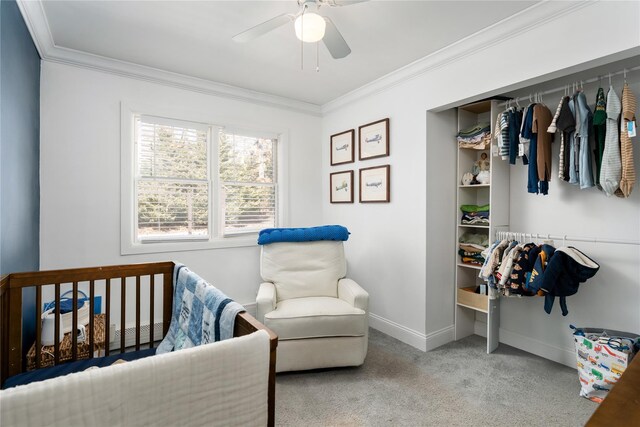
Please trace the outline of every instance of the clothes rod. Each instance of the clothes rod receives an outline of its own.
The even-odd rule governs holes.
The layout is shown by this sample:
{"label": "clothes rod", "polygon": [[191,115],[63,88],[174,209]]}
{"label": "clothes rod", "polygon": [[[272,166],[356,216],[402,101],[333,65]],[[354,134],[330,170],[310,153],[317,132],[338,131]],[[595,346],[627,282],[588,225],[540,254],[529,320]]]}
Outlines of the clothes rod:
{"label": "clothes rod", "polygon": [[[600,81],[605,78],[607,78],[625,74],[631,72],[640,71],[640,65],[632,68],[623,70],[613,73],[609,73],[599,76],[583,81],[579,81],[579,84],[581,87],[585,84],[589,84]],[[542,92],[534,92],[531,94],[546,95],[552,94],[557,92],[566,91],[571,84],[575,84],[577,82],[575,82],[556,88],[547,90]],[[516,103],[520,100],[525,100],[529,99],[531,95],[521,97],[517,97],[498,104],[499,107],[508,105],[509,104]]]}
{"label": "clothes rod", "polygon": [[595,243],[621,244],[626,245],[635,245],[640,246],[640,241],[613,239],[608,239],[593,237],[589,238],[585,237],[572,237],[564,235],[555,235],[534,233],[530,233],[506,231],[496,231],[498,238],[522,238],[526,240],[527,238],[540,240],[540,239],[572,241]]}

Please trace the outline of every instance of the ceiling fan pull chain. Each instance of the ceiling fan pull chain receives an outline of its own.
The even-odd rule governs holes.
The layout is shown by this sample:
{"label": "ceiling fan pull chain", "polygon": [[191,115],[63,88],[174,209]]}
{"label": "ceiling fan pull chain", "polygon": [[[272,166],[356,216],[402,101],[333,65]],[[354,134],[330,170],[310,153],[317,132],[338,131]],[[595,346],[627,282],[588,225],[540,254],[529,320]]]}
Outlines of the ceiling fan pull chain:
{"label": "ceiling fan pull chain", "polygon": [[319,42],[316,42],[316,72],[318,72],[320,71],[319,64]]}

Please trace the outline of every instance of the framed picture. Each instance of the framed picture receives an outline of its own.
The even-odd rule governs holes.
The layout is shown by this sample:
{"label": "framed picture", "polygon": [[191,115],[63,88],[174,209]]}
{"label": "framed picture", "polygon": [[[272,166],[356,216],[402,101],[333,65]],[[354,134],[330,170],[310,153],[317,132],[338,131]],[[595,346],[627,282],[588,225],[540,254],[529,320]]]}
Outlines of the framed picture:
{"label": "framed picture", "polygon": [[359,127],[359,160],[363,160],[380,157],[389,156],[389,119],[387,118],[365,125]]}
{"label": "framed picture", "polygon": [[381,202],[390,202],[390,166],[386,165],[373,167],[360,169],[359,171],[360,187],[360,203]]}
{"label": "framed picture", "polygon": [[353,203],[354,197],[353,185],[354,171],[345,171],[341,172],[330,173],[330,203]]}
{"label": "framed picture", "polygon": [[330,136],[331,164],[332,166],[342,164],[354,162],[354,151],[355,131],[353,129]]}

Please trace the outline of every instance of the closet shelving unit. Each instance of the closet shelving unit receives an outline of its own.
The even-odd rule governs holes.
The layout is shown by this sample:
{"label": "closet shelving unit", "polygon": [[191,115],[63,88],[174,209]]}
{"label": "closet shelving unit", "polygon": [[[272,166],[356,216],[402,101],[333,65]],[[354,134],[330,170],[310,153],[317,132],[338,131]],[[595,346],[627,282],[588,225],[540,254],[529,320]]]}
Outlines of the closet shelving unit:
{"label": "closet shelving unit", "polygon": [[[497,157],[497,143],[493,139],[491,144],[486,150],[480,150],[458,147],[457,164],[457,173],[456,250],[457,252],[460,236],[466,233],[474,233],[486,235],[491,243],[494,239],[497,231],[508,229],[509,219],[509,163]],[[497,349],[499,339],[499,302],[498,295],[485,295],[476,293],[476,289],[485,282],[477,276],[481,267],[463,263],[460,256],[456,252],[455,284],[455,339],[458,340],[475,333],[477,321],[479,326],[486,320],[487,354]],[[497,100],[489,100],[458,107],[458,131],[479,123],[490,122],[492,135],[496,118],[500,112]],[[489,225],[461,225],[461,212],[459,208],[462,204],[490,205]],[[475,162],[479,160],[482,153],[486,153],[490,166],[490,184],[462,185],[462,174],[471,171]]]}

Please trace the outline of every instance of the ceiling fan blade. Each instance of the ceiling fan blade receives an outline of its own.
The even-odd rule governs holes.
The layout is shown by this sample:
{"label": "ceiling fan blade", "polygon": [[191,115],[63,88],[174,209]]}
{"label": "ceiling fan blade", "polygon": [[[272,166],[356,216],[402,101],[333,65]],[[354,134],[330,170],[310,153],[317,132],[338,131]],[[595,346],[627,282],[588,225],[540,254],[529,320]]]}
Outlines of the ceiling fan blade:
{"label": "ceiling fan blade", "polygon": [[242,43],[250,41],[271,31],[292,21],[295,15],[287,14],[282,14],[267,21],[257,25],[247,30],[236,35],[232,38],[234,41]]}
{"label": "ceiling fan blade", "polygon": [[370,1],[368,0],[327,0],[327,3],[332,7],[348,6],[354,4]]}
{"label": "ceiling fan blade", "polygon": [[325,34],[323,38],[324,43],[333,58],[337,59],[347,57],[351,52],[351,50],[342,36],[330,18],[324,17],[326,24]]}

